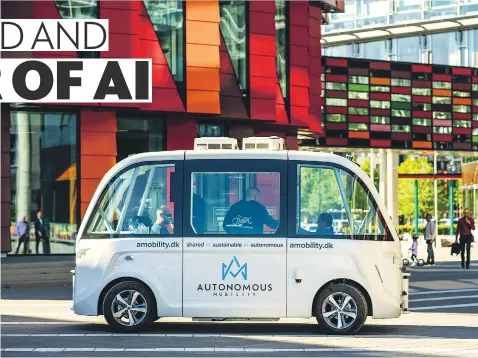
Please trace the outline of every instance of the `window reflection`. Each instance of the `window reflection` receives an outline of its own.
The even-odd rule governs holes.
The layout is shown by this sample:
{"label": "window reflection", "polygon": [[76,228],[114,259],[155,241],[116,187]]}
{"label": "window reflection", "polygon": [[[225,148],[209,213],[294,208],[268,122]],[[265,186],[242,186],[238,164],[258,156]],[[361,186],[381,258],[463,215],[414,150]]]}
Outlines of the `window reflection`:
{"label": "window reflection", "polygon": [[286,98],[287,96],[287,55],[286,51],[287,45],[287,32],[286,28],[287,22],[287,4],[285,0],[276,0],[276,13],[275,17],[276,35],[276,46],[277,50],[276,55],[276,63],[277,73],[283,97]]}
{"label": "window reflection", "polygon": [[435,34],[431,35],[431,42],[432,60],[433,64],[458,65],[458,56],[455,38],[455,33],[443,33],[439,34]]}
{"label": "window reflection", "polygon": [[176,82],[184,82],[184,1],[178,0],[143,0],[147,11],[156,33],[172,74]]}
{"label": "window reflection", "polygon": [[246,56],[247,38],[246,5],[245,1],[227,1],[223,2],[220,2],[220,27],[230,58],[232,62],[239,85],[242,91],[247,91],[247,54]]}
{"label": "window reflection", "polygon": [[297,198],[297,212],[296,235],[303,236],[342,238],[360,240],[387,240],[385,227],[381,216],[377,211],[369,193],[355,177],[344,171],[331,167],[298,165],[299,187]]}
{"label": "window reflection", "polygon": [[270,235],[275,233],[279,226],[280,212],[280,174],[271,172],[227,172],[219,173],[193,172],[191,179],[191,212],[189,221],[196,234],[221,235]]}
{"label": "window reflection", "polygon": [[423,0],[393,0],[395,4],[395,8],[398,12],[403,11],[416,10],[421,9],[421,6],[423,2]]}
{"label": "window reflection", "polygon": [[98,11],[97,0],[56,0],[55,2],[58,9],[62,18],[67,19],[94,19],[98,18]]}
{"label": "window reflection", "polygon": [[362,7],[362,16],[366,17],[371,16],[369,17],[378,16],[382,16],[386,13],[388,13],[388,0],[361,0],[363,1],[361,5]]}
{"label": "window reflection", "polygon": [[421,53],[421,49],[419,37],[407,37],[405,38],[401,38],[397,39],[398,59],[399,61],[420,63],[421,61],[420,57]]}
{"label": "window reflection", "polygon": [[145,165],[138,167],[132,168],[120,174],[110,182],[102,194],[99,204],[87,228],[88,237],[97,238],[112,238],[119,234],[130,236],[152,235],[157,236],[174,234],[174,204],[171,199],[171,178],[175,170],[174,165]]}
{"label": "window reflection", "polygon": [[117,131],[116,135],[117,149],[117,161],[122,160],[132,155],[145,152],[156,152],[164,150],[164,143],[163,138],[164,134],[164,122],[158,118],[145,118],[123,117],[117,117]]}
{"label": "window reflection", "polygon": [[[76,115],[71,113],[11,112],[11,126],[10,130],[11,146],[11,193],[12,197],[11,206],[11,231],[12,247],[14,251],[18,244],[18,234],[15,230],[15,224],[25,216],[29,226],[29,240],[26,244],[26,253],[53,254],[73,253],[78,220],[77,163],[77,122]],[[46,237],[37,245],[33,227],[33,223],[39,211],[43,213],[43,219],[46,231]]]}
{"label": "window reflection", "polygon": [[364,58],[378,60],[386,60],[387,58],[386,41],[377,41],[375,42],[368,42],[363,44],[363,48]]}

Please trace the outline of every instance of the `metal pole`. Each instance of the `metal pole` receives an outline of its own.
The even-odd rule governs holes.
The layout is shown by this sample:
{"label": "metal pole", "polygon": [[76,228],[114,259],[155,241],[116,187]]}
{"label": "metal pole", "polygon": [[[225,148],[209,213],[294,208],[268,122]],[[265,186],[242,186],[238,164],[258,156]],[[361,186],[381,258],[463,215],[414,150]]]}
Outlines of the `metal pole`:
{"label": "metal pole", "polygon": [[418,181],[419,180],[415,179],[414,184],[414,220],[415,230],[415,234],[418,234],[419,230],[418,229],[419,214],[418,197]]}
{"label": "metal pole", "polygon": [[[434,209],[435,223],[438,224],[438,191],[436,175],[437,173],[437,155],[435,151],[434,156]],[[438,241],[438,236],[437,234],[437,238],[435,241],[435,247],[436,247],[439,240]],[[436,230],[438,230],[437,224],[436,226]],[[441,246],[441,241],[440,243],[440,248]]]}
{"label": "metal pole", "polygon": [[450,227],[450,235],[454,235],[454,188],[454,182],[455,181],[451,180],[447,183],[449,183],[449,207]]}

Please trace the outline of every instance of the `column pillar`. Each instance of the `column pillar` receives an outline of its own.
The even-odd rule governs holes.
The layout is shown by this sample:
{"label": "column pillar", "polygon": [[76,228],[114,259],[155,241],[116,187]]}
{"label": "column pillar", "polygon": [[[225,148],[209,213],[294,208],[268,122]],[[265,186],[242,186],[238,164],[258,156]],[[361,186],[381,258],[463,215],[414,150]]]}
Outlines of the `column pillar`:
{"label": "column pillar", "polygon": [[26,112],[18,112],[16,116],[17,118],[17,142],[18,148],[17,152],[18,157],[16,193],[17,197],[17,210],[16,221],[18,221],[24,216],[26,217],[28,222],[30,220],[31,208],[31,154],[30,147],[31,149],[30,131],[29,114]]}
{"label": "column pillar", "polygon": [[379,192],[382,199],[385,205],[386,207],[387,205],[387,194],[386,196],[387,188],[387,157],[386,153],[382,150],[380,150],[379,155]]}
{"label": "column pillar", "polygon": [[394,225],[398,227],[398,154],[391,151],[390,150],[387,154],[387,206],[389,213],[392,218]]}
{"label": "column pillar", "polygon": [[17,219],[11,217],[11,154],[10,119],[10,112],[7,104],[1,104],[1,118],[0,122],[1,136],[1,207],[0,234],[0,245],[1,253],[3,254],[11,251],[11,247],[10,224]]}

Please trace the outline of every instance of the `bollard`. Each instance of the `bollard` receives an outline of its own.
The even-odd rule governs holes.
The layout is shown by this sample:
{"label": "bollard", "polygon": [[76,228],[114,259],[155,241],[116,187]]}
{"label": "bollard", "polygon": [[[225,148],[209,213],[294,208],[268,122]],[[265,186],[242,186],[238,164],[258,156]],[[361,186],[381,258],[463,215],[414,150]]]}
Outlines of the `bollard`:
{"label": "bollard", "polygon": [[411,274],[409,273],[403,273],[402,290],[402,309],[403,313],[409,313],[408,307],[409,299],[409,278]]}

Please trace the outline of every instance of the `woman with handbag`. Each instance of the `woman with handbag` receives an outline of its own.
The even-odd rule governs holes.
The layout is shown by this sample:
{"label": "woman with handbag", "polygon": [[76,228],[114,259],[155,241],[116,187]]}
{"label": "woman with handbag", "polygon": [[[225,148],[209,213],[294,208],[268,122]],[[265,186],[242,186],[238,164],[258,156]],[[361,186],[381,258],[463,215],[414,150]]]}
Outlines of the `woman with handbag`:
{"label": "woman with handbag", "polygon": [[461,254],[461,264],[462,268],[465,268],[465,247],[466,249],[466,269],[470,269],[471,244],[474,238],[471,231],[475,229],[475,224],[473,220],[470,215],[470,211],[467,207],[464,211],[464,216],[458,220],[456,235],[456,240],[458,240],[458,236],[460,236]]}

